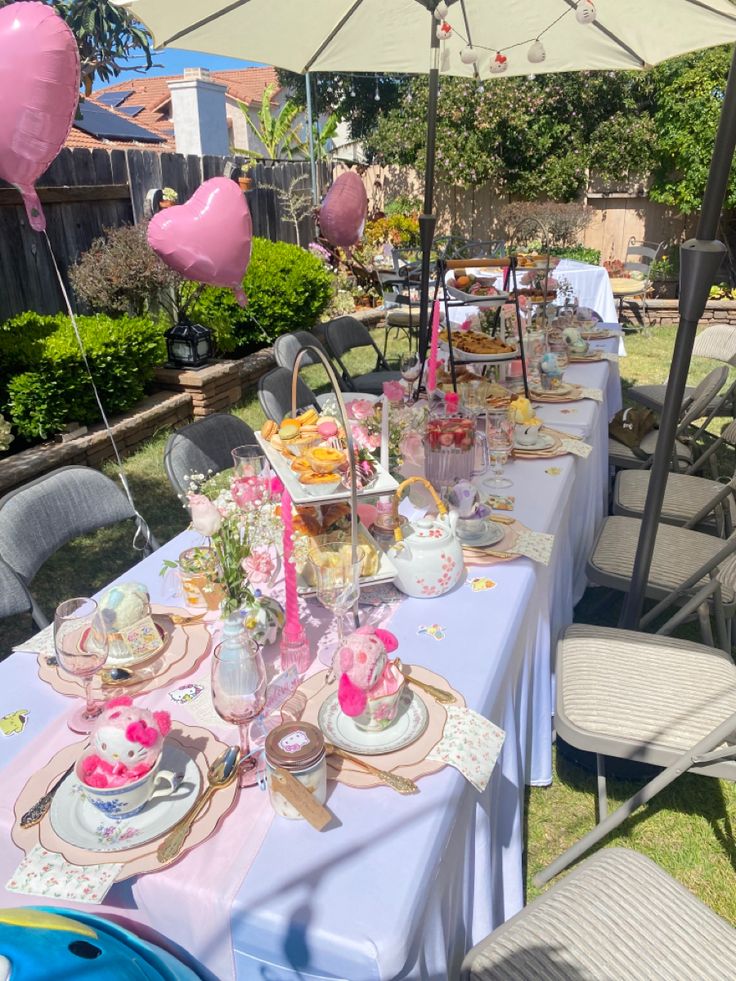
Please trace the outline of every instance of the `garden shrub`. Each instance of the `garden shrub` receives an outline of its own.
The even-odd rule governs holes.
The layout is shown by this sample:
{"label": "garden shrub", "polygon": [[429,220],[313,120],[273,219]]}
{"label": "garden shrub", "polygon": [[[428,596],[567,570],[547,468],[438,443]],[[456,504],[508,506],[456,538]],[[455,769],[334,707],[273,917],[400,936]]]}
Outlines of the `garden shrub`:
{"label": "garden shrub", "polygon": [[[85,372],[70,319],[63,315],[44,317],[29,312],[0,325],[0,407],[8,416],[17,432],[28,439],[46,438],[59,432],[71,421],[87,424],[99,421],[99,414],[91,384]],[[78,317],[78,324],[94,379],[106,410],[110,415],[125,411],[141,400],[155,367],[165,360],[164,323],[144,318],[98,316]]]}
{"label": "garden shrub", "polygon": [[316,322],[331,300],[333,277],[319,258],[301,247],[287,243],[254,238],[251,259],[243,283],[249,302],[245,309],[239,306],[231,290],[205,286],[188,313],[190,319],[220,332],[229,331],[240,351],[252,350],[284,333],[309,328]]}
{"label": "garden shrub", "polygon": [[559,257],[566,258],[594,265],[599,265],[601,256],[600,250],[583,246],[579,244],[571,247],[554,247],[549,250],[551,254]]}

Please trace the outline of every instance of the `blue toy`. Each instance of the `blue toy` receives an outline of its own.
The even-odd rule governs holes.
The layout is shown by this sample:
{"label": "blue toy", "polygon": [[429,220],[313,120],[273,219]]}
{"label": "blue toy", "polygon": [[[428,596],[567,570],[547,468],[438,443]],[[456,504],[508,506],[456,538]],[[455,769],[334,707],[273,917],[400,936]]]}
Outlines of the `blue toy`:
{"label": "blue toy", "polygon": [[0,908],[0,981],[39,981],[53,978],[86,981],[199,981],[199,976],[167,952],[142,940],[130,932],[105,919],[78,911],[47,907]]}

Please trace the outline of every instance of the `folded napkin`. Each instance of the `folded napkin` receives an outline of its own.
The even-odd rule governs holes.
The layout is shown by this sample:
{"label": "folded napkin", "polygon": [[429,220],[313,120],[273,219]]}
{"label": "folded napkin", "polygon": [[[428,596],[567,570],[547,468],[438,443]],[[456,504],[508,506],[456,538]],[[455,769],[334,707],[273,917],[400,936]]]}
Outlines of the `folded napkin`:
{"label": "folded napkin", "polygon": [[586,459],[592,451],[592,446],[580,440],[567,437],[561,437],[561,443],[564,450],[568,453]]}
{"label": "folded napkin", "polygon": [[454,767],[480,792],[484,791],[491,776],[505,739],[505,732],[490,721],[472,710],[454,705],[446,705],[447,717],[442,738],[428,754],[426,759],[445,763]]}
{"label": "folded napkin", "polygon": [[612,352],[604,352],[600,352],[602,359],[614,363],[618,363],[619,359],[619,354]]}
{"label": "folded napkin", "polygon": [[28,895],[49,897],[66,901],[98,904],[102,902],[123,866],[115,863],[86,866],[78,866],[68,863],[60,854],[49,851],[37,844],[27,853],[6,885],[8,891]]}
{"label": "folded napkin", "polygon": [[549,565],[555,538],[553,534],[532,531],[523,527],[518,533],[515,543],[509,550],[520,555],[527,557],[546,566]]}
{"label": "folded napkin", "polygon": [[31,652],[48,656],[56,656],[53,634],[53,623],[49,625],[25,641],[13,648],[14,651],[20,651]]}
{"label": "folded napkin", "polygon": [[592,388],[581,388],[580,392],[582,398],[590,399],[600,403],[603,401],[603,394],[600,389]]}

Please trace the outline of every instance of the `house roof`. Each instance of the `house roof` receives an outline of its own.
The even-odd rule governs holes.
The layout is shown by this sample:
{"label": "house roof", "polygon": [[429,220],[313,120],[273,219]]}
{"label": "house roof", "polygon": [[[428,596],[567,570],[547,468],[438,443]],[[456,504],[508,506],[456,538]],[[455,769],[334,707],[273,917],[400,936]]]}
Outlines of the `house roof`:
{"label": "house roof", "polygon": [[[150,131],[165,140],[159,143],[143,143],[99,139],[73,126],[65,145],[69,147],[83,147],[128,148],[132,145],[169,152],[175,152],[174,132],[169,110],[170,98],[169,82],[181,79],[181,75],[148,77],[143,75],[139,78],[118,83],[93,91],[90,100],[102,105],[99,101],[102,95],[117,92],[124,95],[117,107],[103,106],[106,110]],[[271,67],[257,67],[238,70],[209,73],[211,80],[227,85],[227,95],[235,99],[249,104],[260,103],[264,91],[269,84],[279,85],[275,69]],[[125,107],[143,107],[133,116],[120,111]]]}

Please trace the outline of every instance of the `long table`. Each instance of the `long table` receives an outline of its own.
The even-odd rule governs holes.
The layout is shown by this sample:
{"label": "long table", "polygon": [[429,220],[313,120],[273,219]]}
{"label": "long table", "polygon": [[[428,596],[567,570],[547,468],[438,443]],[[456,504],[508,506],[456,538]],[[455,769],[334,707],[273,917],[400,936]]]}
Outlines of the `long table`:
{"label": "long table", "polygon": [[[234,858],[229,880],[233,895],[229,921],[208,932],[197,928],[197,914],[218,898],[201,870],[227,861],[235,843],[248,834],[247,807],[249,789],[216,835],[172,869],[113,887],[102,910],[148,925],[223,979],[232,974],[231,950],[237,978],[326,979],[453,978],[466,949],[523,906],[523,785],[551,782],[552,651],[556,636],[572,619],[573,605],[584,585],[584,561],[596,525],[604,512],[606,425],[617,406],[610,403],[612,363],[571,366],[567,377],[608,393],[602,404],[591,401],[574,403],[575,413],[555,417],[558,406],[545,407],[549,423],[583,436],[596,447],[588,460],[566,456],[554,460],[514,461],[507,468],[516,502],[515,515],[532,529],[557,535],[549,568],[522,559],[471,572],[491,576],[497,587],[479,594],[462,585],[436,600],[405,599],[391,621],[404,662],[425,664],[463,692],[469,706],[506,730],[506,740],[491,782],[482,796],[451,767],[421,781],[419,795],[403,799],[386,787],[361,791],[334,784],[328,802],[340,825],[319,836],[307,824],[274,817],[244,878]],[[13,758],[30,750],[40,766],[46,760],[44,730],[71,710],[71,702],[37,681],[34,655],[18,652],[0,664],[0,716],[23,706],[31,711],[24,733],[0,741],[3,785],[14,785]],[[191,539],[191,532],[180,535],[122,577],[146,582],[154,601],[165,599],[159,574],[163,558],[174,558]],[[0,873],[4,884],[22,855],[8,840],[13,802],[7,793],[0,802]],[[418,631],[420,626],[437,623],[445,629],[442,642]],[[5,906],[31,904],[35,899],[7,893],[2,897]]]}

